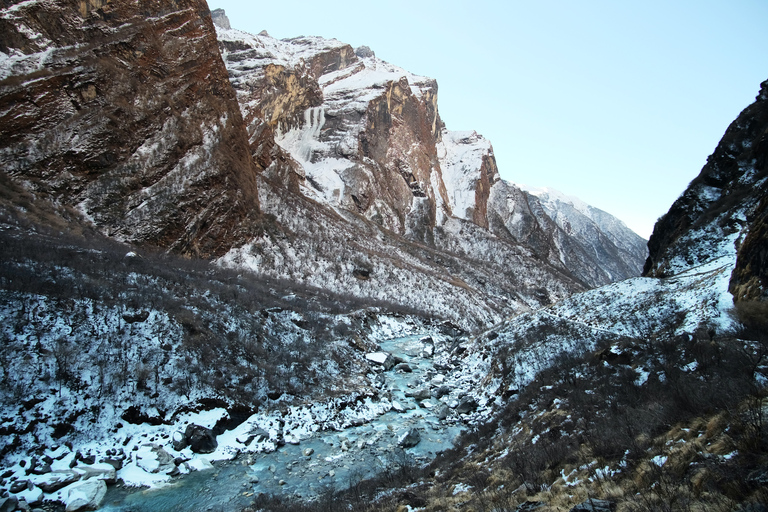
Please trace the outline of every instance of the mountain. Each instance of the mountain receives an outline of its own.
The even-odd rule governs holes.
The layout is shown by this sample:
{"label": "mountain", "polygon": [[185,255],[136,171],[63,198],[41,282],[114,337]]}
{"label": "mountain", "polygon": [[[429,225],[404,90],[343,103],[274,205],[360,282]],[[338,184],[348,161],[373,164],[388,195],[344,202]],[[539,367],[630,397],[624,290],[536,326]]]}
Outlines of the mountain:
{"label": "mountain", "polygon": [[[437,110],[437,83],[378,60],[372,51],[312,36],[282,41],[229,29],[225,13],[218,12],[218,40],[204,4],[189,2],[143,8],[118,2],[67,7],[40,2],[17,2],[3,9],[1,102],[4,109],[0,153],[9,209],[31,216],[19,206],[22,196],[33,194],[37,219],[79,231],[94,229],[117,240],[210,259],[275,278],[286,279],[374,302],[386,300],[475,329],[585,289],[639,273],[638,257],[615,246],[616,236],[592,222],[589,229],[567,231],[549,216],[572,218],[571,225],[585,225],[575,211],[547,212],[532,195],[516,202],[517,187],[500,179],[490,143],[478,135],[446,131]],[[635,236],[632,243],[642,251],[643,240]]]}
{"label": "mountain", "polygon": [[[698,326],[721,313],[721,302],[705,280],[721,281],[716,269],[666,282],[644,278],[587,291],[594,287],[639,274],[644,242],[609,215],[556,193],[532,192],[500,178],[491,143],[475,132],[447,131],[437,109],[437,83],[379,60],[371,50],[313,36],[284,40],[232,30],[224,12],[210,13],[204,1],[161,2],[9,0],[0,9],[0,205],[0,440],[2,507],[14,500],[74,502],[84,483],[102,490],[101,480],[153,484],[242,455],[244,462],[309,440],[345,452],[321,459],[302,452],[302,461],[320,461],[329,479],[351,453],[377,468],[369,453],[421,442],[427,461],[445,440],[495,417],[495,405],[511,391],[508,370],[515,367],[522,387],[569,349],[585,352],[600,342],[584,332],[611,332],[612,339],[640,325],[648,333],[699,300],[686,325]],[[516,368],[534,347],[553,361]],[[659,309],[658,320],[637,320],[638,311]],[[318,441],[336,430],[359,438]],[[428,420],[440,443],[427,437],[424,420]],[[551,321],[567,326],[549,338]],[[672,307],[658,298],[681,297]]]}
{"label": "mountain", "polygon": [[768,276],[765,272],[766,242],[766,189],[768,142],[768,82],[763,82],[755,102],[746,108],[729,127],[714,153],[709,156],[701,172],[675,202],[668,213],[658,220],[649,243],[650,253],[644,269],[645,275],[662,277],[685,268],[706,263],[722,250],[735,243],[737,247],[736,263],[732,273],[729,288],[737,300],[761,300],[765,298],[768,284]]}
{"label": "mountain", "polygon": [[[466,315],[454,316],[451,311],[466,311],[487,327],[511,312],[557,300],[572,292],[638,274],[645,256],[644,241],[616,220],[599,223],[567,205],[547,212],[538,199],[500,178],[490,142],[474,132],[453,132],[446,130],[437,110],[437,85],[434,80],[417,76],[378,59],[368,47],[354,49],[339,41],[310,36],[278,41],[265,33],[254,35],[232,29],[223,11],[216,14],[220,47],[248,127],[254,160],[262,167],[261,203],[264,210],[294,233],[313,232],[312,248],[303,237],[263,237],[231,252],[223,262],[362,297],[394,297],[430,314],[439,314],[468,327]],[[307,257],[316,261],[316,273],[306,268]],[[408,259],[396,256],[410,246]],[[409,285],[418,273],[418,290]],[[397,240],[400,249],[393,251],[391,240]],[[568,230],[558,224],[580,226]]]}

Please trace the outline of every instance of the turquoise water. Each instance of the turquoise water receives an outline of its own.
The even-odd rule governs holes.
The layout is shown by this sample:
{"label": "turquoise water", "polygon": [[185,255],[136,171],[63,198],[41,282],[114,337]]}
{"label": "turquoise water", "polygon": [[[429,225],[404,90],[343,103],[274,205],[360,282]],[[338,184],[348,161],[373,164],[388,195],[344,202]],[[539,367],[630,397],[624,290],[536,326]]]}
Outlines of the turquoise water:
{"label": "turquoise water", "polygon": [[417,428],[422,436],[419,444],[405,451],[416,461],[424,463],[434,458],[436,454],[451,447],[454,439],[462,430],[461,424],[440,422],[437,418],[438,401],[434,398],[428,401],[436,406],[428,409],[411,397],[405,397],[407,391],[422,387],[437,375],[420,336],[411,336],[382,342],[381,349],[404,359],[413,371],[409,373],[394,371],[382,372],[379,380],[382,394],[388,394],[408,410],[401,413],[391,411],[366,424],[337,431],[320,432],[296,445],[286,445],[271,453],[244,455],[235,461],[215,464],[214,468],[179,477],[161,489],[110,488],[102,510],[119,512],[229,511],[247,507],[255,493],[280,494],[309,499],[330,488],[337,490],[346,488],[360,480],[380,473],[396,456],[398,441],[410,428]]}

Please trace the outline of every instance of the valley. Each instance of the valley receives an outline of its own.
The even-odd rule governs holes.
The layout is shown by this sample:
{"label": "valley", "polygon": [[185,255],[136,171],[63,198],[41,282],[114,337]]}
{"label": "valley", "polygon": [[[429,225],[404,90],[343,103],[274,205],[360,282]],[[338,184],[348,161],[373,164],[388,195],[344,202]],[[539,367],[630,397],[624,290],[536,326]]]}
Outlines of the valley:
{"label": "valley", "polygon": [[439,114],[437,82],[380,60],[372,49],[314,36],[280,39],[236,30],[222,10],[210,12],[204,0],[169,2],[9,0],[0,13],[0,510],[390,511],[759,511],[768,507],[768,408],[767,287],[768,81],[728,129],[704,167],[644,241],[610,214],[553,189],[533,189],[501,179],[491,142],[475,131],[450,131]]}

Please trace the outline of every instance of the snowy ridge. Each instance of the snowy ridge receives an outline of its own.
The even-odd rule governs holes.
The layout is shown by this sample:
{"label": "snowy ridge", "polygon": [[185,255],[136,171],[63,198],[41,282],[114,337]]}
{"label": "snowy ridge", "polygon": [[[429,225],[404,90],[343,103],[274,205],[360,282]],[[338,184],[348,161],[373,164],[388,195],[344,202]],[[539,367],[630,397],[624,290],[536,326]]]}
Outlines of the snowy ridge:
{"label": "snowy ridge", "polygon": [[538,198],[542,204],[546,206],[554,212],[557,208],[557,203],[569,204],[585,216],[592,218],[592,212],[595,208],[589,205],[577,197],[568,195],[558,190],[548,187],[532,187],[524,184],[512,183],[517,187],[526,192]]}
{"label": "snowy ridge", "polygon": [[[337,48],[341,48],[347,45],[335,39],[326,39],[317,36],[303,37],[282,40],[276,39],[268,35],[255,35],[235,29],[226,29],[215,24],[218,40],[241,44],[249,48],[248,57],[240,61],[238,66],[230,69],[235,79],[241,74],[247,74],[247,71],[239,71],[238,68],[246,70],[258,69],[268,64],[275,64],[293,68],[298,66],[302,66],[318,54]],[[227,53],[225,49],[223,53],[226,58]]]}

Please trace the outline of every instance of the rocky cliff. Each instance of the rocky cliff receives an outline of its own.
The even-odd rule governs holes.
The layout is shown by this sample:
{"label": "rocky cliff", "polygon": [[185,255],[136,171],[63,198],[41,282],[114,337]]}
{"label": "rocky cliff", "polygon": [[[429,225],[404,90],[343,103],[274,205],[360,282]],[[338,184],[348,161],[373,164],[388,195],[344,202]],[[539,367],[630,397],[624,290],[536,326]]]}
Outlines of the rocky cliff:
{"label": "rocky cliff", "polygon": [[715,150],[699,174],[656,225],[648,245],[650,252],[644,271],[645,275],[663,277],[707,262],[719,253],[724,246],[737,251],[737,259],[730,283],[730,290],[736,299],[752,299],[765,298],[768,281],[765,271],[766,255],[766,199],[768,177],[768,83],[764,81],[755,102],[746,108],[729,127]]}
{"label": "rocky cliff", "polygon": [[[123,1],[58,4],[40,0],[10,3],[0,11],[3,30],[0,39],[0,162],[4,184],[3,207],[28,215],[33,205],[38,223],[67,222],[90,227],[119,240],[205,258],[371,301],[386,301],[476,328],[493,324],[503,317],[558,300],[576,291],[633,275],[631,262],[610,244],[613,236],[596,227],[592,232],[562,228],[576,213],[547,210],[539,199],[500,179],[491,144],[478,134],[446,131],[437,109],[437,83],[384,62],[366,47],[355,49],[339,41],[307,36],[284,40],[232,30],[222,10],[212,16],[202,1],[132,3]],[[588,256],[595,251],[608,255],[603,259]]]}
{"label": "rocky cliff", "polygon": [[[282,188],[319,203],[343,216],[355,214],[415,243],[482,261],[494,267],[507,259],[503,254],[525,254],[536,259],[523,267],[544,266],[543,273],[560,275],[544,281],[567,280],[571,291],[637,275],[645,257],[644,242],[624,227],[621,235],[614,234],[620,223],[598,225],[574,210],[545,211],[537,198],[500,179],[491,143],[475,132],[453,132],[445,129],[437,110],[437,83],[378,60],[369,48],[354,49],[340,41],[306,37],[278,41],[265,33],[256,36],[228,28],[228,20],[218,24],[220,46],[249,129],[252,153],[270,184],[262,189]],[[478,233],[476,226],[484,230],[484,248],[473,251],[465,233]],[[510,212],[507,197],[521,193],[526,206]],[[553,217],[575,225],[589,224],[592,229],[566,230]],[[284,212],[279,209],[267,210],[285,224]],[[614,242],[621,237],[632,249],[618,249]],[[265,203],[276,203],[262,196]]]}
{"label": "rocky cliff", "polygon": [[255,167],[251,159],[242,117],[219,52],[207,4],[202,0],[134,2],[89,0],[76,2],[8,1],[0,12],[0,165],[6,180],[33,193],[36,198],[74,207],[106,234],[127,241],[162,246],[181,253],[210,257],[222,254],[235,242],[252,235],[258,211]]}

